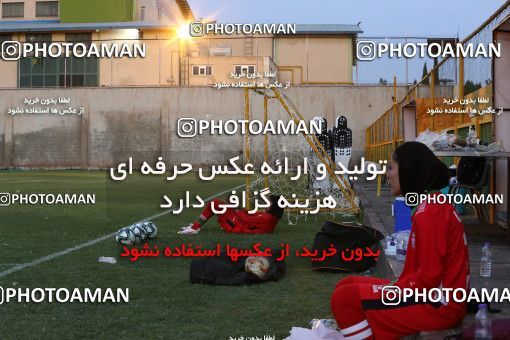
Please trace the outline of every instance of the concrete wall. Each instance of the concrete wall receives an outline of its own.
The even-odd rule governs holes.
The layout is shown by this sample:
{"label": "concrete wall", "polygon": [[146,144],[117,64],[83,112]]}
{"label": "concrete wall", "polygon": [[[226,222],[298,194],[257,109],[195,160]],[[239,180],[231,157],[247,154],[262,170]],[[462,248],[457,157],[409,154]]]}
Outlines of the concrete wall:
{"label": "concrete wall", "polygon": [[276,38],[275,63],[280,67],[300,68],[295,75],[295,84],[320,82],[327,83],[352,83],[352,59],[353,55],[352,46],[352,39],[348,37],[315,37],[302,37],[280,38]]}
{"label": "concrete wall", "polygon": [[[179,81],[179,58],[177,42],[172,42],[161,40],[139,40],[139,43],[145,44],[147,53],[146,58],[124,58],[120,59],[108,58],[103,58],[99,60],[99,82],[100,86],[147,86],[162,85],[164,86],[177,85]],[[115,41],[118,45],[124,43],[132,44],[133,40]]]}
{"label": "concrete wall", "polygon": [[177,85],[179,80],[179,44],[177,40],[172,40],[174,36],[173,31],[153,30],[143,32],[143,40],[138,40],[139,31],[135,29],[128,30],[116,30],[102,31],[93,34],[93,40],[106,40],[108,44],[114,43],[119,45],[123,43],[134,44],[132,43],[145,44],[146,48],[146,58],[123,58],[119,59],[111,58],[102,58],[99,62],[99,86],[148,86],[161,85],[166,86],[173,85]]}
{"label": "concrete wall", "polygon": [[18,84],[18,61],[6,61],[2,59],[0,62],[0,88],[16,88]]}
{"label": "concrete wall", "polygon": [[[76,89],[12,89],[0,90],[0,164],[4,167],[57,167],[102,168],[112,166],[133,156],[136,161],[152,160],[161,154],[169,165],[186,161],[195,164],[223,164],[226,160],[239,154],[243,149],[242,137],[209,135],[188,139],[177,137],[177,119],[184,117],[193,117],[199,119],[244,119],[244,102],[243,91],[239,89],[217,89],[200,87],[170,88],[98,88]],[[285,92],[307,120],[318,115],[326,116],[330,127],[336,115],[345,115],[353,132],[353,161],[357,162],[364,151],[365,130],[380,114],[391,106],[392,87],[366,86],[304,86],[290,88]],[[27,114],[7,114],[8,108],[27,107],[23,99],[70,97],[71,103],[56,108],[83,107],[85,111],[84,115]],[[253,118],[262,120],[263,100],[261,96],[253,94],[250,99]],[[280,105],[272,99],[269,106],[270,118],[275,119],[286,117]],[[254,143],[253,152],[255,158],[263,152],[259,143]],[[399,98],[405,94],[406,89],[402,87],[398,89]]]}

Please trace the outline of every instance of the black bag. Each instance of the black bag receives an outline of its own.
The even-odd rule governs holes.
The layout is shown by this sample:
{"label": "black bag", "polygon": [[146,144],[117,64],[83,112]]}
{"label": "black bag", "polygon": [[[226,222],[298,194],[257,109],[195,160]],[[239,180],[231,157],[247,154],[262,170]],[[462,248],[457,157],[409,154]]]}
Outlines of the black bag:
{"label": "black bag", "polygon": [[326,257],[323,261],[312,261],[312,269],[317,270],[343,271],[346,272],[362,272],[371,268],[376,264],[377,258],[373,256],[364,256],[358,261],[353,260],[345,261],[342,257],[342,252],[347,249],[354,250],[358,248],[362,249],[364,253],[371,253],[365,250],[368,246],[374,255],[379,249],[379,243],[384,237],[382,233],[375,229],[355,223],[344,223],[340,224],[330,221],[326,221],[321,230],[316,235],[313,246],[313,251],[317,250],[319,254],[324,251],[328,251],[332,246],[337,250],[335,255]]}
{"label": "black bag", "polygon": [[[250,272],[245,272],[245,262],[247,257],[239,257],[237,261],[232,261],[230,257],[225,254],[218,257],[203,257],[192,260],[190,267],[190,279],[191,283],[201,283],[215,285],[239,285],[260,283],[270,281],[277,281],[283,276],[286,270],[286,265],[285,261],[276,261],[276,256],[266,257],[269,261],[270,267],[267,273],[261,278]],[[273,250],[272,254],[278,254],[278,251]]]}
{"label": "black bag", "polygon": [[485,157],[461,157],[458,164],[457,171],[457,178],[459,183],[463,184],[472,185],[477,184],[481,180],[483,172],[485,167],[486,159]]}

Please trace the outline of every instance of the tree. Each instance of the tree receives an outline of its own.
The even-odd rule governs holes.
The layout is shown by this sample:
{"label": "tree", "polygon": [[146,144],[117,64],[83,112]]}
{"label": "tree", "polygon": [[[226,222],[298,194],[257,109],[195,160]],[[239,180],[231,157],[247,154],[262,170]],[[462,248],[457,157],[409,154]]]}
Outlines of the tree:
{"label": "tree", "polygon": [[424,84],[428,85],[429,83],[429,77],[427,77],[428,73],[427,64],[425,61],[423,68],[422,75],[422,79],[425,78],[425,79],[422,84]]}
{"label": "tree", "polygon": [[380,78],[379,83],[381,85],[387,85],[388,83],[388,81],[386,79]]}
{"label": "tree", "polygon": [[477,90],[481,88],[482,86],[481,82],[477,83],[472,82],[474,81],[468,80],[464,83],[464,94],[468,94]]}

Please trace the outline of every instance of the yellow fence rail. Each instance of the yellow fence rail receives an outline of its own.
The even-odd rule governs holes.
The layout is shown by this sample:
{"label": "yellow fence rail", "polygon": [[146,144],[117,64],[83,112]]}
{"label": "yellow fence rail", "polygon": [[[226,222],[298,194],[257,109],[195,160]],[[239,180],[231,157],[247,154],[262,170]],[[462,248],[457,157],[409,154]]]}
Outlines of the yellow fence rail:
{"label": "yellow fence rail", "polygon": [[[421,100],[428,100],[433,106],[444,98],[456,97],[461,99],[470,97],[485,96],[490,99],[486,106],[493,106],[492,87],[492,72],[491,63],[483,58],[465,60],[461,58],[446,57],[435,65],[428,74],[415,84],[411,86],[403,98],[397,101],[396,88],[396,78],[394,78],[394,88],[393,105],[386,111],[370,126],[366,130],[365,158],[372,161],[377,161],[381,159],[389,159],[396,147],[404,141],[402,109],[407,105],[414,105]],[[447,130],[456,133],[468,126],[473,126],[485,141],[492,141],[494,130],[492,116],[478,116],[466,119],[458,117],[454,119],[445,117],[432,117],[428,120],[416,125],[416,135],[428,128],[433,131]],[[465,44],[473,42],[492,43],[492,30],[504,19],[510,14],[510,0],[503,5],[496,12],[460,43]]]}

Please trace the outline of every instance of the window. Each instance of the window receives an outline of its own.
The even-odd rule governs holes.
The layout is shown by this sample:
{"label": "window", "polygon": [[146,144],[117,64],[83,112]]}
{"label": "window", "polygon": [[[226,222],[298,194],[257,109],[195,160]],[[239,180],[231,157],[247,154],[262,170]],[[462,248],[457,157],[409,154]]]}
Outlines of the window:
{"label": "window", "polygon": [[192,75],[197,76],[208,76],[212,75],[213,71],[212,70],[212,66],[204,65],[196,65],[192,66]]}
{"label": "window", "polygon": [[[67,74],[60,74],[58,82],[60,86],[83,87],[81,86],[98,86],[98,69],[99,59],[92,55],[91,57],[75,58],[76,57],[66,58],[66,66]],[[84,43],[88,47],[92,42],[92,32],[87,32],[85,33],[67,33],[65,36],[66,42]]]}
{"label": "window", "polygon": [[24,17],[24,3],[22,2],[15,2],[13,3],[3,3],[2,6],[2,17],[5,18],[9,18]]}
{"label": "window", "polygon": [[40,1],[36,2],[36,17],[54,17],[58,16],[58,1]]}
{"label": "window", "polygon": [[6,41],[12,41],[12,35],[8,34],[0,34],[0,44]]}
{"label": "window", "polygon": [[229,46],[217,46],[209,48],[209,55],[212,56],[231,56],[231,47]]}
{"label": "window", "polygon": [[71,87],[98,86],[98,63],[97,58],[66,58],[62,57],[56,58],[42,58],[29,57],[20,59],[19,86],[23,88],[38,87]]}
{"label": "window", "polygon": [[234,71],[236,75],[247,74],[254,74],[255,72],[255,65],[235,65]]}
{"label": "window", "polygon": [[[12,35],[8,34],[0,34],[0,46],[2,46],[3,42],[10,41],[12,41]],[[5,50],[5,48],[8,46],[3,46]],[[7,43],[6,45],[8,45]]]}
{"label": "window", "polygon": [[60,74],[59,81],[59,86],[64,86],[64,84],[71,87],[98,86],[98,59],[94,57],[86,58],[77,58],[73,57],[71,58],[67,58],[67,73],[64,79],[64,74]]}
{"label": "window", "polygon": [[26,42],[31,43],[39,43],[50,42],[52,41],[52,37],[51,33],[49,34],[27,34],[26,37]]}
{"label": "window", "polygon": [[43,58],[27,57],[20,59],[19,86],[22,87],[56,87],[57,83],[60,58]]}
{"label": "window", "polygon": [[86,46],[90,46],[92,42],[92,33],[88,32],[90,33],[67,33],[65,34],[65,38],[66,42],[82,43],[86,45]]}
{"label": "window", "polygon": [[[52,39],[52,35],[50,34],[26,34],[26,42],[29,43],[33,44],[46,43],[51,43]],[[33,52],[28,55],[32,55],[34,54]]]}
{"label": "window", "polygon": [[[64,56],[57,58],[41,58],[29,57],[20,59],[19,87],[71,87],[98,86],[99,80],[99,62],[98,58],[94,57],[75,58],[75,57],[66,58]],[[91,43],[92,39],[92,33],[67,33],[65,37],[67,42]],[[27,41],[36,42],[51,41],[51,35],[47,34],[34,34],[32,35],[27,35]]]}

